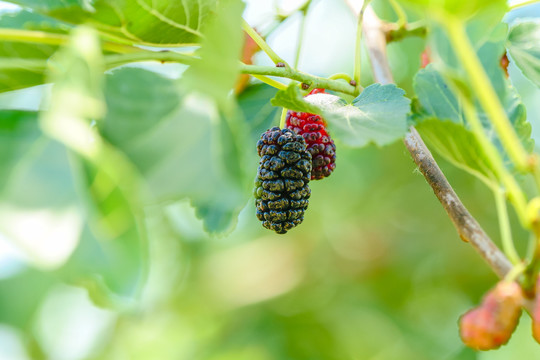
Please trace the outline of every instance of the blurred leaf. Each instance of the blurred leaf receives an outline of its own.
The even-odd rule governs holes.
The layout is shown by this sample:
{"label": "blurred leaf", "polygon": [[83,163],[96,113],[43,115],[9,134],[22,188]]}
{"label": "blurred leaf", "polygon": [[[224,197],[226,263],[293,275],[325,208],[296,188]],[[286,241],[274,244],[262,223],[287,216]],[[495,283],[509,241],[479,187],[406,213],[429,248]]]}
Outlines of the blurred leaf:
{"label": "blurred leaf", "polygon": [[281,112],[279,108],[274,106],[270,103],[270,99],[276,95],[277,90],[274,88],[266,84],[255,84],[245,89],[238,97],[238,105],[251,129],[250,138],[253,144],[259,139],[262,133],[273,126],[279,123]]}
{"label": "blurred leaf", "polygon": [[[36,113],[32,112],[18,111],[0,111],[0,173],[5,174],[11,174],[12,170],[26,153],[30,151],[31,146],[42,136],[37,123]],[[2,176],[0,179],[0,193],[1,193],[10,176]]]}
{"label": "blurred leaf", "polygon": [[91,276],[101,278],[109,289],[118,294],[128,297],[136,296],[144,279],[146,252],[146,245],[144,241],[144,231],[138,223],[139,190],[137,173],[127,159],[118,151],[105,142],[98,134],[93,123],[100,123],[105,113],[105,105],[103,91],[103,63],[97,36],[90,28],[80,27],[73,32],[69,44],[56,55],[55,65],[50,71],[49,77],[54,84],[48,111],[41,115],[41,124],[46,133],[65,144],[79,156],[76,161],[80,166],[80,180],[88,222],[88,228],[84,237],[91,235],[100,242],[93,245],[99,249],[95,251],[96,258],[92,259],[93,268],[84,266],[85,260],[79,267],[75,258],[69,267],[84,270],[80,273],[73,270],[70,275],[76,279],[69,279],[76,283]]}
{"label": "blurred leaf", "polygon": [[272,105],[281,107],[295,111],[301,112],[314,113],[320,113],[322,109],[306,101],[300,90],[296,84],[292,83],[284,90],[279,90],[271,101]]}
{"label": "blurred leaf", "polygon": [[511,25],[508,33],[507,46],[512,58],[525,76],[538,86],[540,86],[540,22],[537,20],[520,20],[515,22]]}
{"label": "blurred leaf", "polygon": [[206,228],[211,231],[218,232],[226,230],[234,216],[247,200],[247,189],[244,183],[238,179],[235,168],[245,166],[239,160],[234,148],[227,144],[236,134],[232,133],[217,106],[212,100],[199,94],[182,95],[174,81],[145,70],[124,68],[107,75],[106,88],[106,96],[109,110],[102,126],[105,136],[116,146],[124,151],[142,174],[150,193],[145,201],[150,203],[174,201],[189,197],[195,206],[200,208],[198,214],[204,218]]}
{"label": "blurred leaf", "polygon": [[182,79],[185,88],[206,94],[214,98],[223,110],[227,110],[230,91],[234,86],[239,74],[239,61],[242,50],[244,36],[240,26],[244,4],[239,0],[221,0],[217,9],[217,16],[208,21],[204,29],[204,37],[200,49],[196,52],[202,60],[189,67]]}
{"label": "blurred leaf", "polygon": [[11,138],[4,143],[10,148],[0,148],[2,158],[5,162],[5,175],[2,180],[0,204],[0,232],[28,258],[28,262],[34,266],[43,269],[57,268],[63,264],[77,245],[82,225],[82,219],[78,212],[78,200],[68,154],[66,148],[57,142],[44,137],[38,129],[36,113],[17,111],[3,111],[0,115],[8,114],[7,118],[0,117],[2,125],[0,132],[3,139]]}
{"label": "blurred leaf", "polygon": [[10,0],[9,2],[17,4],[43,14],[74,24],[91,24],[101,32],[127,42],[150,45],[177,45],[195,43],[199,41],[202,28],[215,9],[217,0],[192,0],[173,2],[166,0],[97,0],[92,2],[84,0]]}
{"label": "blurred leaf", "polygon": [[175,82],[160,76],[155,73],[137,68],[126,68],[115,69],[109,74],[105,76],[105,92],[107,111],[105,119],[97,124],[103,136],[113,144],[133,142],[137,136],[144,135],[163,119],[175,111],[181,99],[181,95]]}
{"label": "blurred leaf", "polygon": [[[2,41],[0,45],[0,92],[13,90],[45,83],[44,73],[46,66],[46,60],[56,51],[58,47],[53,45],[25,43],[20,42]],[[65,33],[69,30],[69,26],[51,18],[38,14],[23,10],[16,13],[5,13],[0,15],[0,28],[27,30],[37,30],[58,33]]]}
{"label": "blurred leaf", "polygon": [[477,177],[489,185],[493,182],[496,176],[482,147],[472,132],[468,130],[461,124],[450,121],[441,121],[435,118],[423,121],[416,126],[422,137],[425,140],[430,144],[430,148],[434,150],[455,166],[464,170]]}
{"label": "blurred leaf", "polygon": [[88,226],[83,229],[79,245],[62,271],[64,279],[76,285],[87,287],[94,299],[101,299],[102,305],[122,305],[117,303],[115,295],[120,295],[126,300],[130,298],[135,298],[139,295],[146,276],[148,251],[146,242],[144,238],[144,228],[138,219],[142,214],[136,214],[135,205],[129,201],[128,197],[134,195],[123,192],[106,173],[89,162],[81,159],[79,168],[82,188],[87,189],[84,194],[87,211],[87,220]]}
{"label": "blurred leaf", "polygon": [[0,323],[7,324],[29,331],[33,330],[32,329],[34,317],[42,301],[52,287],[58,282],[53,275],[48,273],[32,269],[24,269],[19,273],[12,277],[0,280],[0,319]]}
{"label": "blurred leaf", "polygon": [[507,5],[505,0],[473,0],[464,2],[463,0],[400,0],[404,3],[407,3],[419,10],[434,14],[441,16],[448,16],[452,15],[464,20],[474,15],[478,12],[494,13],[492,16],[498,16],[495,14],[506,13]]}

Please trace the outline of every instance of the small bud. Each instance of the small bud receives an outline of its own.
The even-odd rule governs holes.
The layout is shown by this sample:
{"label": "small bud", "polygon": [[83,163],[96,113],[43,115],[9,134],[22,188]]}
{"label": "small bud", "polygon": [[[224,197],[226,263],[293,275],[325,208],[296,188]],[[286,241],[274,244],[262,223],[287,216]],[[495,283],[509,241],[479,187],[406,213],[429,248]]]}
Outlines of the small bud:
{"label": "small bud", "polygon": [[349,84],[352,86],[356,87],[357,86],[357,82],[354,80],[350,80]]}
{"label": "small bud", "polygon": [[502,56],[500,60],[500,66],[503,70],[507,79],[509,76],[508,70],[509,60],[507,56],[506,51]]}
{"label": "small bud", "polygon": [[429,47],[426,47],[422,53],[421,54],[421,63],[420,67],[423,68],[425,68],[431,61],[431,52]]}
{"label": "small bud", "polygon": [[484,298],[480,306],[469,311],[460,318],[460,335],[465,345],[477,350],[486,350],[495,349],[507,343],[516,327],[520,317],[523,295],[522,289],[517,283],[513,282],[500,281],[494,289],[490,290]]}
{"label": "small bud", "polygon": [[286,66],[285,65],[283,62],[279,62],[274,66],[282,68]]}
{"label": "small bud", "polygon": [[302,82],[301,86],[303,90],[308,90],[310,86],[309,84],[303,83]]}

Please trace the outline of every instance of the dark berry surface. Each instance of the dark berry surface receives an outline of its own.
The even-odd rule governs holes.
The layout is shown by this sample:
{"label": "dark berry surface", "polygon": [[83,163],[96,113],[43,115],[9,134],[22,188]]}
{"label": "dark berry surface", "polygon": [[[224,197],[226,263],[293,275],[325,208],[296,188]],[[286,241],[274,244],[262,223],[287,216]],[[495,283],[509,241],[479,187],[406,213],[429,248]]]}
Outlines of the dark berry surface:
{"label": "dark berry surface", "polygon": [[[317,180],[322,179],[329,176],[335,168],[336,154],[336,146],[327,131],[325,121],[318,115],[308,113],[289,111],[286,118],[286,127],[292,130],[297,134],[302,136],[305,140],[307,145],[307,151],[312,155],[312,165],[311,180]],[[321,89],[314,89],[309,95],[325,92]]]}
{"label": "dark berry surface", "polygon": [[254,195],[256,200],[257,216],[265,228],[273,230],[280,234],[285,233],[302,222],[304,217],[304,212],[307,208],[311,191],[308,185],[311,175],[311,155],[306,149],[306,143],[303,137],[288,129],[275,127],[263,133],[257,144],[257,151],[261,158],[255,183]]}

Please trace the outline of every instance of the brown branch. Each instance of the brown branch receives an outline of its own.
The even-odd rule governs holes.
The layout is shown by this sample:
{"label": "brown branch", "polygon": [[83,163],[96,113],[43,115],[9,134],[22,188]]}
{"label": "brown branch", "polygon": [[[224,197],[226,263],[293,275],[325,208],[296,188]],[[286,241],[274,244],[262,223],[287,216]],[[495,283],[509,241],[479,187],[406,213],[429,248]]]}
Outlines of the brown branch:
{"label": "brown branch", "polygon": [[[502,279],[512,268],[512,264],[488,236],[476,220],[465,207],[449,183],[415,128],[411,127],[405,137],[404,142],[413,159],[449,216],[462,239],[469,242],[497,275]],[[383,84],[394,83],[386,52],[386,34],[380,20],[370,6],[364,12],[364,36],[375,80]],[[354,12],[358,14],[357,6],[350,1],[346,1]]]}

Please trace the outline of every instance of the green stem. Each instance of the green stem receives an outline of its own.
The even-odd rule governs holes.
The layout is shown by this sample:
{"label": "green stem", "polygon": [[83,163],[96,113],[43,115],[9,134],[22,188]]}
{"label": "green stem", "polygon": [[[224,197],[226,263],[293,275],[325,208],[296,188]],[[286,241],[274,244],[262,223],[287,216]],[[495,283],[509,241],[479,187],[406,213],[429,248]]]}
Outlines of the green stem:
{"label": "green stem", "polygon": [[463,65],[470,80],[469,82],[481,105],[484,110],[488,114],[503,145],[508,152],[510,157],[518,169],[525,171],[530,170],[528,156],[512,126],[506,115],[506,113],[498,98],[484,69],[481,64],[471,43],[465,31],[462,21],[454,17],[446,16],[443,21],[449,35],[450,40],[458,58]]}
{"label": "green stem", "polygon": [[362,32],[363,18],[364,12],[370,1],[371,0],[364,0],[363,4],[358,16],[357,25],[357,29],[355,49],[355,57],[353,77],[357,85],[360,85],[361,73],[361,46]]}
{"label": "green stem", "polygon": [[[69,35],[39,31],[28,30],[8,29],[0,29],[0,40],[7,41],[34,43],[53,45],[57,45],[59,46],[65,44],[69,41]],[[122,53],[132,53],[141,51],[141,49],[133,46],[107,41],[102,41],[103,49],[113,52]]]}
{"label": "green stem", "polygon": [[176,62],[187,65],[191,65],[199,61],[199,58],[193,56],[193,55],[171,51],[160,51],[158,52],[139,49],[139,52],[135,53],[108,55],[104,56],[106,66],[108,69],[130,63],[144,61]]}
{"label": "green stem", "polygon": [[293,70],[292,68],[251,65],[241,64],[240,69],[241,73],[254,75],[263,75],[287,78],[308,84],[312,88],[322,88],[331,90],[355,96],[358,95],[356,88],[339,80],[332,80],[325,78],[323,78],[297,71]]}
{"label": "green stem", "polygon": [[472,130],[481,146],[487,158],[497,177],[504,186],[507,193],[515,208],[521,223],[525,227],[529,228],[529,221],[527,217],[527,201],[523,192],[513,176],[507,169],[498,151],[486,134],[481,122],[476,113],[474,106],[471,101],[456,89],[458,95],[464,111],[467,120],[470,125]]}
{"label": "green stem", "polygon": [[288,109],[284,108],[283,107],[282,112],[280,119],[280,126],[279,124],[280,129],[284,129],[286,125],[286,117]]}
{"label": "green stem", "polygon": [[346,80],[344,81],[350,82],[352,79],[350,75],[343,73],[337,73],[332,75],[331,76],[327,78],[330,79],[335,80],[339,79]]}
{"label": "green stem", "polygon": [[499,222],[500,231],[503,250],[511,262],[515,265],[522,262],[514,246],[506,204],[505,193],[502,189],[498,189],[500,190],[494,192],[497,211]]}
{"label": "green stem", "polygon": [[270,58],[275,64],[280,63],[280,62],[284,64],[288,67],[288,64],[273,51],[273,50],[259,34],[242,18],[242,26],[244,30],[255,42]]}
{"label": "green stem", "polygon": [[263,75],[250,74],[255,78],[256,78],[265,83],[275,88],[280,90],[284,90],[288,87],[284,84],[268,77]]}
{"label": "green stem", "polygon": [[[300,26],[300,30],[298,38],[296,52],[295,57],[294,68],[297,69],[298,67],[301,52],[303,41],[305,30],[306,17],[308,8],[307,6],[304,11],[303,9],[302,12],[302,17]],[[309,1],[308,4],[310,3]]]}
{"label": "green stem", "polygon": [[[259,66],[240,63],[239,67],[241,73],[255,75],[260,75],[264,76],[261,80],[267,80],[270,85],[283,89],[284,85],[266,78],[266,76],[273,76],[286,78],[308,84],[313,88],[323,88],[355,96],[358,95],[358,89],[341,81],[319,77],[301,72],[288,67]],[[144,61],[175,62],[189,65],[196,64],[200,59],[188,53],[182,53],[171,51],[151,51],[125,45],[103,42],[104,49],[112,51],[116,50],[123,53],[104,56],[105,62],[108,69],[130,63]],[[66,43],[69,39],[68,35],[22,30],[2,29],[0,32],[0,40],[15,41],[43,44],[60,45]],[[0,68],[17,68],[28,65],[29,67],[41,69],[46,67],[48,60],[36,60],[20,62],[16,64],[0,61]]]}
{"label": "green stem", "polygon": [[513,5],[509,7],[509,11],[525,6],[533,4],[538,3],[540,0],[530,0],[528,1],[527,1]]}
{"label": "green stem", "polygon": [[398,4],[396,0],[390,0],[390,3],[392,7],[398,18],[397,25],[398,28],[406,27],[404,26],[408,23],[407,16],[405,12],[402,7]]}

